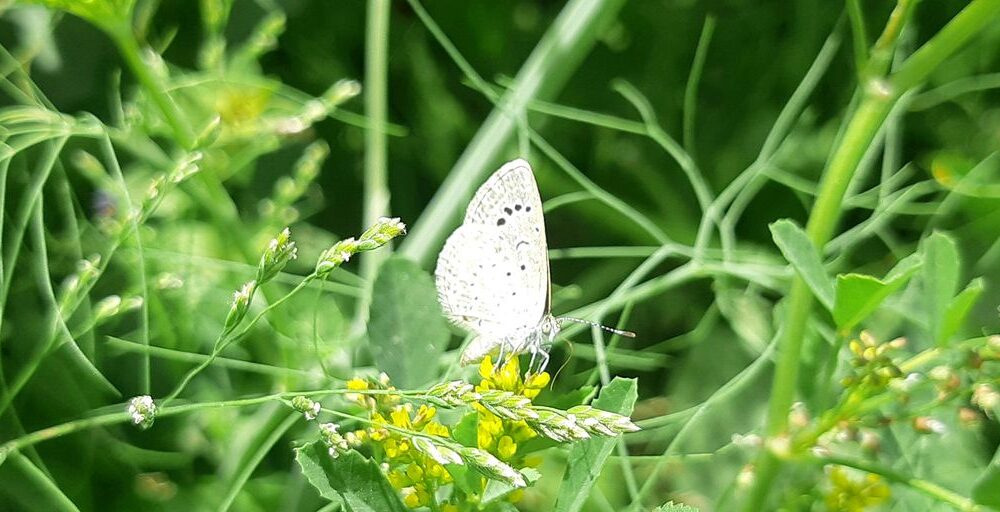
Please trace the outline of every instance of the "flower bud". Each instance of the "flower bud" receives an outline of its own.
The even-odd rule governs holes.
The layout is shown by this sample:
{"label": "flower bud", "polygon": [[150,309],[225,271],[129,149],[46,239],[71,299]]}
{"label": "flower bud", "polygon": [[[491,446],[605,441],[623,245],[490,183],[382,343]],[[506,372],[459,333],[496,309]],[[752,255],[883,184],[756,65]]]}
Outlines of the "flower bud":
{"label": "flower bud", "polygon": [[147,429],[152,426],[157,411],[157,407],[149,395],[143,395],[132,398],[128,403],[127,412],[131,417],[133,423],[143,430]]}
{"label": "flower bud", "polygon": [[263,284],[269,281],[283,269],[290,260],[294,260],[297,256],[297,248],[295,242],[291,241],[290,236],[290,230],[286,227],[271,241],[263,253],[258,266],[256,280],[258,284]]}
{"label": "flower bud", "polygon": [[291,402],[292,405],[295,410],[302,413],[307,421],[314,420],[318,415],[321,409],[321,403],[314,401],[307,397],[299,395],[293,398]]}
{"label": "flower bud", "polygon": [[257,284],[255,281],[249,281],[242,286],[242,288],[234,293],[233,299],[230,311],[225,322],[224,331],[228,333],[238,325],[246,315]]}

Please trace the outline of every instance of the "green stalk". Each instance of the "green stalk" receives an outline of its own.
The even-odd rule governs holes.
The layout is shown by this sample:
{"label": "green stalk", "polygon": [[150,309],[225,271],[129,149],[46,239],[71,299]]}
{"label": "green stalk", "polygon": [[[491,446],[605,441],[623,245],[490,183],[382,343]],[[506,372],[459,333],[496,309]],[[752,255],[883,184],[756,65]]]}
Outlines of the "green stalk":
{"label": "green stalk", "polygon": [[[846,189],[867,149],[871,145],[892,107],[905,92],[921,83],[941,62],[982,29],[992,22],[1000,11],[1000,0],[974,0],[970,4],[909,59],[886,82],[876,81],[863,85],[866,89],[863,99],[848,124],[843,137],[835,150],[821,181],[819,192],[805,231],[815,246],[821,248],[829,241],[838,221]],[[800,359],[807,324],[814,298],[805,282],[796,275],[788,300],[788,311],[778,347],[779,351],[765,431],[769,440],[786,434],[789,412],[796,394]],[[758,459],[755,483],[745,504],[744,511],[763,510],[773,481],[782,463],[775,453],[765,449]],[[893,26],[893,32],[898,34],[902,27]],[[889,22],[899,19],[894,16]]]}
{"label": "green stalk", "polygon": [[[560,90],[596,42],[606,26],[615,19],[625,0],[570,0],[541,40],[518,73],[513,85],[502,97],[451,171],[401,247],[404,255],[424,264],[428,263],[439,248],[461,210],[501,158],[510,141],[521,117],[525,114],[531,101],[550,99]],[[411,5],[423,19],[426,13],[416,0],[410,0]]]}
{"label": "green stalk", "polygon": [[[363,226],[367,227],[375,224],[379,217],[388,215],[390,211],[390,194],[388,183],[386,122],[387,118],[387,73],[390,13],[390,0],[369,0],[367,16],[365,75],[365,113],[370,123],[365,132],[364,193]],[[360,273],[365,282],[365,291],[357,306],[352,331],[355,336],[363,333],[369,312],[373,280],[380,265],[392,252],[380,252],[364,259],[360,266]]]}
{"label": "green stalk", "polygon": [[109,29],[108,33],[118,48],[124,60],[143,88],[163,115],[165,120],[172,130],[175,140],[185,149],[192,149],[195,143],[195,138],[189,125],[172,99],[168,96],[160,82],[141,56],[141,50],[131,29],[131,24],[126,22],[121,24],[118,28]]}
{"label": "green stalk", "polygon": [[[47,495],[49,499],[48,506],[56,507],[53,510],[72,512],[79,512],[79,508],[64,494],[52,480],[52,479],[25,457],[19,453],[13,453],[10,457],[12,465],[16,468],[36,487]],[[42,503],[34,502],[31,507],[42,506]]]}
{"label": "green stalk", "polygon": [[865,25],[864,15],[860,0],[847,0],[846,5],[847,14],[850,22],[853,46],[852,46],[856,71],[859,78],[867,67],[868,53],[868,37]]}
{"label": "green stalk", "polygon": [[160,407],[165,407],[177,397],[186,387],[195,376],[212,364],[227,347],[245,337],[261,318],[296,294],[319,276],[315,272],[303,278],[300,283],[287,294],[272,302],[255,316],[238,332],[234,334],[230,331],[223,331],[216,340],[211,354],[197,366],[191,369],[169,395],[161,402]]}

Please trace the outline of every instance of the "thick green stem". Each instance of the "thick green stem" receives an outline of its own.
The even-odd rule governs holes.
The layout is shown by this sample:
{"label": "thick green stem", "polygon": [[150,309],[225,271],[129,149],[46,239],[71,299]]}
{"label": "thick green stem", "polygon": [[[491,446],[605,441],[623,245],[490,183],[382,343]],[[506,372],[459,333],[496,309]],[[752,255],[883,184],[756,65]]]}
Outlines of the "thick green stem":
{"label": "thick green stem", "polygon": [[[370,124],[365,132],[364,191],[363,226],[373,226],[380,217],[389,215],[390,209],[390,195],[388,184],[386,123],[387,119],[387,77],[390,7],[390,0],[369,0],[367,18],[365,77],[365,112]],[[380,252],[371,254],[361,262],[361,276],[366,282],[366,292],[362,296],[357,307],[352,331],[355,336],[363,333],[370,305],[372,284],[378,267],[392,252]]]}
{"label": "thick green stem", "polygon": [[[417,222],[401,248],[405,256],[427,264],[439,248],[461,210],[502,156],[530,102],[549,99],[559,91],[596,42],[606,26],[615,19],[625,0],[571,0],[566,5],[522,67],[511,88],[501,99],[479,130]],[[419,16],[425,14],[418,1],[409,0]]]}
{"label": "thick green stem", "polygon": [[[865,89],[863,100],[851,119],[824,173],[817,198],[806,228],[807,234],[816,247],[822,248],[829,240],[837,224],[846,190],[867,148],[871,145],[892,107],[905,92],[921,83],[941,62],[982,29],[995,20],[1000,11],[1000,0],[974,0],[936,35],[900,67],[899,71],[883,81],[877,79],[862,85]],[[771,440],[787,434],[788,414],[796,393],[800,358],[808,320],[813,304],[813,296],[803,280],[795,277],[788,300],[788,312],[778,346],[779,352],[769,406],[766,435]],[[743,510],[764,510],[769,490],[782,462],[773,451],[764,450],[756,463],[756,479]],[[891,32],[898,35],[902,28],[894,26]],[[890,24],[898,18],[892,17]]]}

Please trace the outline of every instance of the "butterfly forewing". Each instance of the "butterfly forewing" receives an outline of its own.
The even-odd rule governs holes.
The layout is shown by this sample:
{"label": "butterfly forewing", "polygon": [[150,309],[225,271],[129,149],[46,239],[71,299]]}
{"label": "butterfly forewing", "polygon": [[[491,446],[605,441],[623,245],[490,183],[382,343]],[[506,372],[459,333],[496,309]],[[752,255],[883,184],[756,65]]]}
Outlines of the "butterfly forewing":
{"label": "butterfly forewing", "polygon": [[546,242],[540,197],[530,166],[522,160],[515,160],[494,173],[478,190],[467,210],[464,223],[448,239],[439,257],[436,276],[439,299],[446,314],[453,321],[479,335],[478,343],[487,347],[494,343],[520,344],[538,324],[547,309],[549,278]]}

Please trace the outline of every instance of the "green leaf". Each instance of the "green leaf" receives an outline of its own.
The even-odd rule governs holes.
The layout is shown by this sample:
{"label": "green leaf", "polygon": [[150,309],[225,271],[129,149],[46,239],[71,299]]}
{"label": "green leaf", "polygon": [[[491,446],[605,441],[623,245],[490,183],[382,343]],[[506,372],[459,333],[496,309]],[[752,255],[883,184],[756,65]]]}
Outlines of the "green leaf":
{"label": "green leaf", "polygon": [[820,302],[829,310],[833,309],[835,292],[833,283],[825,269],[819,252],[802,229],[789,219],[782,219],[769,225],[773,239],[785,258],[794,268]]}
{"label": "green leaf", "polygon": [[[518,488],[497,480],[489,479],[482,494],[481,504],[486,505],[505,497]],[[527,467],[519,470],[524,477],[530,488],[541,476],[539,472],[533,468]]]}
{"label": "green leaf", "polygon": [[699,509],[683,504],[676,504],[671,501],[667,503],[656,508],[653,512],[699,512]]}
{"label": "green leaf", "polygon": [[387,373],[396,387],[403,388],[416,388],[433,380],[438,374],[438,362],[450,336],[448,327],[437,300],[436,289],[431,277],[414,262],[400,257],[394,257],[384,262],[374,284],[368,330],[371,349],[377,368]]}
{"label": "green leaf", "polygon": [[887,275],[884,281],[871,276],[859,274],[843,274],[837,276],[836,296],[833,312],[833,317],[839,331],[848,331],[866,318],[877,309],[886,298],[906,284],[921,266],[920,256],[912,255],[900,261]]}
{"label": "green leaf", "polygon": [[943,332],[945,314],[958,288],[959,269],[960,263],[956,243],[949,236],[939,232],[935,232],[923,242],[924,261],[923,278],[926,313],[929,331],[937,346],[944,346],[947,341],[940,336]]}
{"label": "green leaf", "polygon": [[[483,490],[483,479],[479,473],[464,465],[449,464],[445,467],[452,476],[455,487],[462,490],[468,494],[481,494]],[[464,415],[451,430],[453,439],[464,446],[477,447],[478,439],[478,413],[471,412]]]}
{"label": "green leaf", "polygon": [[459,422],[452,429],[452,438],[464,446],[473,447],[477,447],[478,435],[478,413],[472,412],[463,416]]}
{"label": "green leaf", "polygon": [[374,462],[354,451],[350,451],[336,458],[330,456],[325,445],[318,440],[295,449],[296,459],[304,475],[323,497],[332,500],[343,500],[346,509],[353,512],[408,512],[394,488],[390,485]]}
{"label": "green leaf", "polygon": [[972,489],[972,497],[977,503],[995,508],[1000,508],[1000,450],[997,450],[992,461],[975,482]]}
{"label": "green leaf", "polygon": [[[588,497],[591,489],[600,473],[608,456],[619,438],[595,438],[577,443],[570,451],[567,461],[567,469],[560,487],[554,510],[562,512],[569,511],[575,512],[581,509]],[[616,376],[609,384],[602,389],[599,396],[592,404],[595,408],[624,415],[630,415],[637,397],[637,384],[635,379],[624,379]]]}
{"label": "green leaf", "polygon": [[764,299],[757,293],[749,289],[738,289],[719,286],[716,290],[716,300],[719,310],[739,337],[746,342],[748,346],[757,351],[763,351],[773,336],[772,317],[773,304]]}
{"label": "green leaf", "polygon": [[943,343],[947,343],[954,334],[958,331],[972,307],[978,299],[984,289],[984,282],[982,278],[976,278],[969,283],[964,290],[957,295],[952,301],[945,312],[937,339],[942,340]]}

